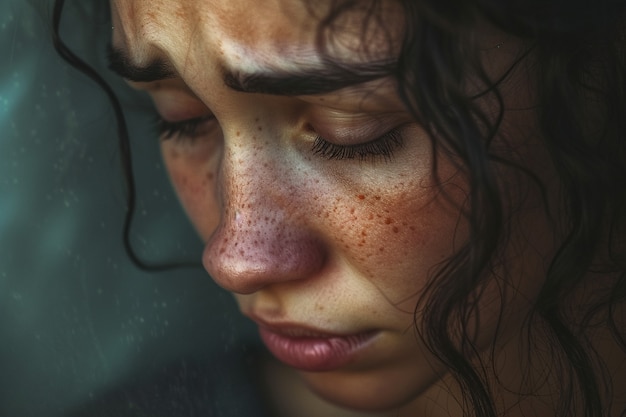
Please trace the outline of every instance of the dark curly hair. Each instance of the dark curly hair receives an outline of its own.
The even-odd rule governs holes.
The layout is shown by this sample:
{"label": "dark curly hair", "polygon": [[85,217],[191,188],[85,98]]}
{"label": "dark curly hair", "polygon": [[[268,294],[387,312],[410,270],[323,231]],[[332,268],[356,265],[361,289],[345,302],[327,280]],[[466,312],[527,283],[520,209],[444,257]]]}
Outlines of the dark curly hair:
{"label": "dark curly hair", "polygon": [[[498,167],[504,165],[516,169],[537,186],[561,239],[526,323],[541,323],[540,328],[528,326],[529,340],[537,330],[550,341],[550,356],[557,364],[561,385],[557,416],[608,416],[611,403],[602,387],[611,387],[610,377],[598,371],[597,363],[602,363],[588,340],[587,328],[606,325],[621,348],[626,352],[626,330],[615,315],[615,309],[626,299],[626,0],[397,0],[404,10],[405,25],[398,58],[391,71],[398,81],[398,94],[428,132],[435,152],[454,156],[470,187],[463,211],[469,226],[469,239],[432,276],[416,308],[422,318],[415,324],[419,336],[450,372],[462,388],[465,414],[478,417],[494,417],[498,414],[487,375],[470,362],[477,348],[470,330],[479,296],[500,259],[510,234],[509,218],[511,214],[498,177]],[[560,186],[557,206],[549,210],[544,179],[493,151],[493,141],[499,134],[505,110],[500,86],[505,78],[521,64],[529,72],[536,90],[534,108],[542,142],[550,156]],[[492,80],[479,57],[480,50],[471,34],[478,19],[485,19],[497,28],[523,41],[524,49],[502,77]],[[319,48],[328,50],[328,39],[342,13],[365,5],[370,18],[376,19],[383,2],[379,0],[338,0],[320,27]],[[591,272],[601,283],[573,318],[567,301],[589,278]],[[122,116],[119,112],[120,136],[129,186],[129,199],[132,203],[134,195],[127,136]],[[63,0],[56,0],[56,44],[64,57],[85,72],[87,66],[65,49],[57,34]],[[124,237],[131,257],[139,266],[145,266],[134,254],[127,238],[133,209],[131,203]],[[466,80],[470,74],[482,88],[478,93],[468,94]],[[486,97],[497,106],[498,112],[487,112],[479,102]]]}
{"label": "dark curly hair", "polygon": [[[497,137],[505,110],[500,85],[510,72],[527,60],[533,63],[524,67],[536,84],[536,101],[534,108],[543,145],[548,149],[560,188],[558,207],[549,214],[563,236],[527,321],[539,322],[549,341],[551,358],[557,363],[562,383],[557,412],[559,416],[605,416],[611,411],[601,386],[612,387],[607,375],[598,375],[595,363],[602,362],[587,339],[588,326],[607,326],[618,344],[626,351],[625,329],[616,320],[615,309],[626,297],[626,1],[542,0],[399,0],[405,14],[405,30],[395,74],[403,101],[430,134],[433,147],[456,156],[470,185],[466,215],[470,229],[470,237],[431,279],[418,304],[422,323],[415,323],[419,335],[436,357],[444,363],[462,388],[466,413],[478,417],[496,417],[497,413],[486,376],[467,359],[478,349],[468,331],[478,300],[468,295],[480,293],[502,250],[509,237],[508,217],[496,167],[505,163],[523,172],[544,194],[545,210],[549,210],[544,182],[533,173],[491,151],[492,140]],[[480,52],[471,34],[478,18],[523,41],[525,48],[500,79],[490,79],[478,56]],[[576,313],[577,323],[569,313],[566,301],[589,277],[589,273],[601,273],[600,294],[592,294]],[[320,31],[320,47],[324,47],[342,13],[364,5],[361,1],[338,1]],[[487,96],[500,107],[495,117],[482,109],[478,99]],[[483,87],[478,94],[468,95],[465,79],[473,75]],[[377,19],[382,2],[367,2],[370,19]],[[460,339],[454,331],[461,326]]]}

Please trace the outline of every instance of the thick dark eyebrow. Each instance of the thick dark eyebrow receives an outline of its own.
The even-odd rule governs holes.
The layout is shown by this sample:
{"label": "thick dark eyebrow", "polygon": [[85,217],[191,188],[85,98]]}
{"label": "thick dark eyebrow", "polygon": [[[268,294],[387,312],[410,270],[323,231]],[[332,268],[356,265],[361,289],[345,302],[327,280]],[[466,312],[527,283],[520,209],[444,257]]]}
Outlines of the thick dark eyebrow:
{"label": "thick dark eyebrow", "polygon": [[[328,61],[320,67],[304,67],[289,71],[262,71],[250,73],[238,72],[224,68],[222,72],[225,85],[236,91],[250,93],[286,96],[299,96],[329,93],[344,88],[364,83],[389,76],[395,71],[395,61],[378,61],[347,65],[342,65]],[[151,82],[176,77],[176,73],[169,63],[162,59],[155,59],[144,65],[135,65],[124,50],[108,46],[109,69],[128,80],[138,82]]]}
{"label": "thick dark eyebrow", "polygon": [[380,61],[346,65],[341,65],[330,62],[326,62],[322,68],[302,68],[291,71],[260,72],[248,73],[224,70],[224,81],[227,86],[236,91],[248,93],[288,96],[300,96],[321,94],[333,92],[340,89],[364,83],[392,75],[396,67],[394,61]]}
{"label": "thick dark eyebrow", "polygon": [[107,49],[108,64],[108,68],[120,76],[128,80],[136,82],[149,82],[172,78],[176,77],[176,73],[171,66],[164,59],[155,59],[144,65],[138,65],[134,64],[127,53],[123,50],[109,45]]}

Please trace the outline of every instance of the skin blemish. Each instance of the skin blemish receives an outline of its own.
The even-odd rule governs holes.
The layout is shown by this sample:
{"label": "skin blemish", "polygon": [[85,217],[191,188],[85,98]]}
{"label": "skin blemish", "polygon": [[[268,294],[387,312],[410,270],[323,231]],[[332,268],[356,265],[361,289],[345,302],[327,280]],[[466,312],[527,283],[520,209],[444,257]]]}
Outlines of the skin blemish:
{"label": "skin blemish", "polygon": [[393,219],[390,218],[386,218],[385,220],[385,224],[387,224],[388,225],[393,223],[394,222]]}
{"label": "skin blemish", "polygon": [[393,230],[394,233],[398,233],[399,231],[398,227],[394,226],[392,230]]}
{"label": "skin blemish", "polygon": [[365,195],[361,194],[359,196],[358,194],[358,198],[359,200],[363,200],[365,199]]}

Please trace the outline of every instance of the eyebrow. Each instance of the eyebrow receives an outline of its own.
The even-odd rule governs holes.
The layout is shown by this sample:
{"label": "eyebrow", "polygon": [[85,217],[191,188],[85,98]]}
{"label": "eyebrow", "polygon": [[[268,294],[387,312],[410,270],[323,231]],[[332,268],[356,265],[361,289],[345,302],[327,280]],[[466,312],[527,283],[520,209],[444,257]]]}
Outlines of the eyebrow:
{"label": "eyebrow", "polygon": [[233,90],[241,92],[286,96],[300,96],[322,94],[386,77],[394,73],[395,67],[391,61],[371,62],[347,66],[328,61],[322,67],[304,67],[291,71],[263,71],[251,73],[224,71],[224,83]]}
{"label": "eyebrow", "polygon": [[[285,96],[300,96],[322,94],[386,77],[394,73],[395,67],[395,61],[385,60],[346,65],[327,60],[318,67],[303,67],[292,70],[260,71],[253,72],[235,71],[225,68],[221,69],[224,84],[233,90],[238,92]],[[109,45],[108,50],[109,69],[126,79],[137,82],[152,82],[176,77],[177,73],[166,60],[156,58],[145,65],[134,64],[128,54],[123,50]]]}
{"label": "eyebrow", "polygon": [[144,65],[140,65],[134,64],[128,54],[123,50],[109,45],[107,48],[108,68],[115,73],[125,79],[136,82],[151,82],[166,79],[170,79],[176,77],[176,71],[164,59],[155,59]]}

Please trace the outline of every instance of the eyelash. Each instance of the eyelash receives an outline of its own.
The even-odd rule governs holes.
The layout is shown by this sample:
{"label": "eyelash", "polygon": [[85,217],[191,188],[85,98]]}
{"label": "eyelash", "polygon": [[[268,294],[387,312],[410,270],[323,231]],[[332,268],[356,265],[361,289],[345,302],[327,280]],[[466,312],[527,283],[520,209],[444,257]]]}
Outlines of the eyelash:
{"label": "eyelash", "polygon": [[403,146],[403,138],[399,127],[389,131],[375,140],[361,144],[349,145],[339,145],[329,142],[320,136],[315,138],[312,148],[313,153],[331,160],[354,159],[359,159],[360,161],[382,159],[386,161],[392,160],[394,151]]}
{"label": "eyelash", "polygon": [[195,140],[204,133],[200,130],[203,124],[208,121],[213,120],[214,116],[209,116],[174,122],[167,121],[157,115],[156,120],[156,128],[159,135],[163,140],[168,140],[173,138],[176,140]]}

